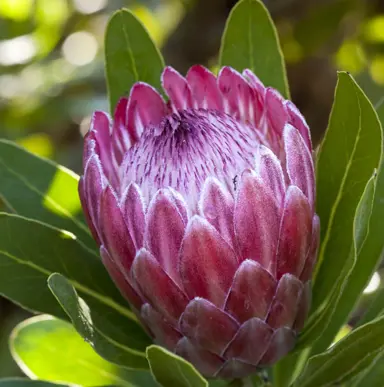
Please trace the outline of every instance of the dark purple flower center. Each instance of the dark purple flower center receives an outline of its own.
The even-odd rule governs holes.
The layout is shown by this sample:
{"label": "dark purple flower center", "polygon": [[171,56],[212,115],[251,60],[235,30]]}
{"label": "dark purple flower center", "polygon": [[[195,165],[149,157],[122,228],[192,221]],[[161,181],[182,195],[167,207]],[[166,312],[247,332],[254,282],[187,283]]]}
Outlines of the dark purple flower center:
{"label": "dark purple flower center", "polygon": [[147,127],[144,131],[138,142],[127,151],[122,166],[122,192],[132,180],[140,186],[146,199],[149,200],[159,188],[171,187],[183,194],[193,210],[197,209],[199,193],[206,178],[211,176],[219,179],[232,193],[234,189],[234,178],[246,168],[254,167],[254,158],[257,148],[261,141],[256,129],[235,120],[227,114],[215,110],[195,109],[188,109],[165,117],[159,125]]}

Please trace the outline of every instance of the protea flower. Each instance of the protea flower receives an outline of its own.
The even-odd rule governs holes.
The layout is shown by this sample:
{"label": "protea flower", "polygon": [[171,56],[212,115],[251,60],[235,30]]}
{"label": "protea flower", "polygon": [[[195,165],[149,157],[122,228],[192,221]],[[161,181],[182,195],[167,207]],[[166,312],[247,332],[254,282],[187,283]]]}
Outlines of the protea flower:
{"label": "protea flower", "polygon": [[121,98],[112,121],[106,113],[96,112],[85,140],[84,171],[79,187],[83,208],[93,235],[99,245],[102,259],[111,276],[155,342],[189,360],[206,376],[223,378],[242,377],[254,372],[260,367],[271,365],[291,350],[309,309],[311,273],[316,259],[319,236],[319,219],[315,212],[315,187],[311,140],[307,124],[293,103],[284,99],[276,90],[264,86],[249,69],[241,74],[229,67],[222,68],[217,78],[203,66],[193,66],[185,78],[168,66],[162,74],[162,84],[169,98],[167,103],[150,85],[139,82],[134,85],[128,98]]}

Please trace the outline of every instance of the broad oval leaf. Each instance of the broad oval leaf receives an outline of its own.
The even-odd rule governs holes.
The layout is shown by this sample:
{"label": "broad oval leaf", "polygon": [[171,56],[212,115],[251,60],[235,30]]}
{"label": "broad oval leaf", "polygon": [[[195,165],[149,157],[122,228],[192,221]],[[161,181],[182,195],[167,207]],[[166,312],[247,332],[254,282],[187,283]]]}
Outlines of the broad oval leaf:
{"label": "broad oval leaf", "polygon": [[159,346],[151,345],[146,352],[152,374],[155,379],[161,386],[166,387],[176,386],[181,387],[208,387],[208,383],[193,366],[189,362]]}
{"label": "broad oval leaf", "polygon": [[240,0],[233,8],[228,18],[222,40],[219,59],[220,66],[230,66],[241,72],[245,69],[250,69],[256,74],[265,85],[273,87],[280,91],[284,97],[289,98],[289,90],[284,61],[276,29],[268,11],[264,5],[260,0]]}
{"label": "broad oval leaf", "polygon": [[95,250],[96,246],[83,220],[81,206],[78,194],[78,183],[79,177],[71,171],[51,161],[32,154],[16,144],[0,138],[0,198],[12,212],[26,217],[35,219],[69,231],[73,233],[88,246]]}
{"label": "broad oval leaf", "polygon": [[129,95],[130,90],[134,83],[141,81],[148,83],[159,90],[161,90],[161,74],[164,67],[163,59],[144,26],[141,23],[130,11],[124,9],[116,12],[109,21],[106,32],[105,41],[105,55],[107,84],[108,88],[111,112],[113,112],[118,101],[121,97]]}
{"label": "broad oval leaf", "polygon": [[10,344],[13,357],[25,374],[31,378],[36,378],[55,382],[59,381],[84,386],[98,386],[111,385],[127,387],[154,386],[156,385],[148,371],[129,371],[107,361],[100,357],[83,339],[69,323],[46,315],[41,315],[29,319],[21,323],[14,329],[10,338]]}
{"label": "broad oval leaf", "polygon": [[[381,145],[382,141],[380,124],[373,108],[369,101],[350,75],[346,73],[339,73],[339,79],[329,125],[326,135],[320,150],[317,168],[318,203],[317,208],[322,224],[322,242],[313,290],[313,305],[311,315],[301,339],[307,341],[318,339],[328,325],[340,296],[345,289],[346,281],[353,265],[356,261],[356,253],[354,249],[354,220],[358,204],[364,192],[366,185],[374,170],[379,166],[381,155]],[[336,333],[344,321],[337,328]]]}
{"label": "broad oval leaf", "polygon": [[93,324],[108,340],[116,344],[116,352],[120,348],[125,356],[131,358],[132,364],[122,364],[135,367],[137,359],[137,365],[141,367],[146,365],[145,356],[143,352],[150,341],[140,326],[135,317],[109,277],[98,256],[84,247],[75,238],[72,234],[41,223],[14,215],[0,213],[0,294],[28,309],[39,312],[50,314],[60,318],[67,318],[47,287],[47,279],[53,272],[59,272],[66,276],[91,308]]}
{"label": "broad oval leaf", "polygon": [[[110,361],[131,368],[147,369],[148,365],[143,352],[126,347],[124,343],[106,335],[100,328],[94,320],[95,314],[95,310],[90,307],[83,298],[80,298],[73,284],[66,278],[60,274],[54,273],[48,279],[48,284],[49,288],[71,320],[78,333],[88,342],[92,345],[99,354]],[[131,336],[135,340],[136,331],[130,330],[127,325],[127,334]],[[125,329],[121,325],[119,329]]]}
{"label": "broad oval leaf", "polygon": [[365,359],[372,358],[372,354],[378,354],[384,350],[384,316],[353,331],[343,339],[338,342],[327,351],[310,359],[304,371],[296,381],[294,386],[301,387],[318,387],[327,386],[342,380],[346,382],[346,375],[358,372],[368,365]]}

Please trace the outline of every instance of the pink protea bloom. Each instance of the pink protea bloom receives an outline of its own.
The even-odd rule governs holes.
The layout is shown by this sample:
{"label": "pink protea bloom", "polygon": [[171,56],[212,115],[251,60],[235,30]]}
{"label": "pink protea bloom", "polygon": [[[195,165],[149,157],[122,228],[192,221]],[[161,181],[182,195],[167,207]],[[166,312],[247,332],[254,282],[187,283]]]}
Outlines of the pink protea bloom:
{"label": "pink protea bloom", "polygon": [[317,253],[319,238],[319,219],[315,212],[315,184],[310,133],[304,118],[290,101],[284,100],[276,90],[264,86],[249,69],[241,74],[229,67],[222,68],[217,78],[203,66],[193,66],[185,78],[169,66],[163,71],[162,82],[169,99],[167,103],[151,86],[140,82],[134,85],[128,99],[121,98],[112,121],[106,113],[96,112],[85,140],[84,155],[84,172],[79,185],[80,196],[90,229],[99,245],[102,259],[111,276],[155,342],[182,356],[194,364],[205,376],[225,378],[246,376],[261,367],[273,364],[291,350],[309,309],[311,288],[309,282]]}

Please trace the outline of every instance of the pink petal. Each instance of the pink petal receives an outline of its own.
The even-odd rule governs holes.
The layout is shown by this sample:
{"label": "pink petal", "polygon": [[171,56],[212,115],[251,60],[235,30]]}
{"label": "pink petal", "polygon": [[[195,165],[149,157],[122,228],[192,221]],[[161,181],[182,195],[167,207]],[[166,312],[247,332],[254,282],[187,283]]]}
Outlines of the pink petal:
{"label": "pink petal", "polygon": [[315,196],[315,186],[314,169],[312,157],[303,139],[297,129],[287,123],[284,129],[284,136],[286,159],[287,169],[288,175],[292,184],[295,185],[301,189],[308,199],[312,209],[314,208]]}
{"label": "pink petal", "polygon": [[260,144],[259,151],[257,152],[256,163],[256,170],[258,174],[272,191],[276,198],[278,206],[282,206],[285,193],[285,183],[283,171],[280,162],[274,153],[268,148]]}
{"label": "pink petal", "polygon": [[296,339],[294,332],[290,328],[283,327],[276,330],[272,337],[270,345],[267,351],[258,365],[265,366],[271,365],[275,363],[287,354],[294,346]]}
{"label": "pink petal", "polygon": [[311,244],[302,273],[301,272],[300,279],[304,282],[308,281],[311,278],[313,270],[315,266],[318,254],[318,251],[320,243],[320,219],[316,214],[313,218],[312,229],[312,233]]}
{"label": "pink petal", "polygon": [[141,309],[141,316],[144,323],[147,327],[155,339],[156,343],[167,348],[172,351],[174,350],[178,342],[183,336],[175,329],[155,310],[148,304],[144,304]]}
{"label": "pink petal", "polygon": [[170,187],[168,187],[168,189],[172,195],[169,196],[172,200],[174,204],[177,208],[185,224],[187,224],[189,219],[188,212],[188,206],[183,196],[177,191]]}
{"label": "pink petal", "polygon": [[223,356],[226,358],[234,358],[256,366],[268,348],[274,331],[268,324],[258,318],[252,318],[243,324],[242,324],[232,342],[230,343]]}
{"label": "pink petal", "polygon": [[104,191],[101,197],[100,210],[100,227],[103,243],[113,259],[122,271],[128,273],[130,269],[136,251],[133,242],[129,233],[116,197],[110,186],[108,186]]}
{"label": "pink petal", "polygon": [[263,97],[261,98],[264,99],[266,89],[264,85],[258,77],[249,69],[245,69],[243,72],[244,79],[245,78],[246,78],[252,87],[256,89],[259,95]]}
{"label": "pink petal", "polygon": [[207,69],[203,66],[199,65],[194,65],[189,70],[186,77],[189,85],[191,89],[194,102],[194,106],[200,108],[222,110],[223,108],[223,103],[221,94],[217,85],[216,77]]}
{"label": "pink petal", "polygon": [[90,217],[96,229],[100,228],[99,227],[99,212],[100,200],[101,194],[107,184],[106,178],[105,178],[100,161],[97,155],[95,154],[90,157],[85,168],[84,175],[84,191],[88,209]]}
{"label": "pink petal", "polygon": [[165,272],[154,257],[146,249],[141,249],[136,256],[132,266],[132,274],[137,283],[140,290],[143,295],[158,312],[171,324],[176,325],[179,318],[188,303],[188,299],[180,289]]}
{"label": "pink petal", "polygon": [[171,191],[166,189],[160,189],[152,200],[147,213],[147,226],[145,238],[150,251],[156,258],[164,270],[176,283],[180,283],[178,267],[178,262],[179,252],[184,234],[185,230],[185,225],[182,217],[176,205]]}
{"label": "pink petal", "polygon": [[127,279],[128,273],[120,269],[118,263],[114,262],[112,258],[107,251],[104,246],[100,246],[100,253],[102,261],[108,272],[110,276],[113,280],[123,296],[128,300],[130,304],[134,306],[139,311],[143,303],[142,299],[130,284]]}
{"label": "pink petal", "polygon": [[257,101],[255,92],[240,73],[229,67],[223,67],[218,76],[218,85],[224,100],[224,108],[225,112],[235,116],[235,118],[240,119],[244,122],[249,122],[255,125],[254,105]]}
{"label": "pink petal", "polygon": [[263,84],[255,74],[249,69],[244,69],[243,74],[244,78],[248,81],[254,91],[255,95],[253,99],[253,114],[254,118],[253,121],[256,127],[260,128],[261,124],[264,114],[264,109],[265,97],[266,89]]}
{"label": "pink petal", "polygon": [[121,98],[118,102],[114,113],[114,117],[112,135],[111,142],[112,140],[112,147],[117,163],[120,165],[123,159],[124,154],[131,146],[131,141],[129,135],[127,131],[128,123],[128,98]]}
{"label": "pink petal", "polygon": [[79,182],[78,186],[78,190],[79,196],[83,211],[85,219],[94,239],[95,239],[97,244],[100,245],[101,243],[99,235],[95,225],[90,214],[89,210],[85,191],[84,178],[85,177],[81,176]]}
{"label": "pink petal", "polygon": [[289,118],[287,110],[284,103],[284,98],[280,95],[278,91],[272,88],[267,88],[265,96],[265,108],[266,110],[268,123],[270,128],[273,132],[279,139],[283,133],[283,129]]}
{"label": "pink petal", "polygon": [[304,326],[304,324],[309,312],[311,304],[311,297],[312,295],[311,282],[309,281],[305,283],[298,305],[298,311],[293,325],[293,329],[297,332],[301,331]]}
{"label": "pink petal", "polygon": [[295,320],[298,309],[298,306],[303,288],[302,282],[290,274],[285,274],[280,280],[277,287],[276,294],[271,307],[268,317],[267,322],[272,328],[276,329],[283,326],[291,328]]}
{"label": "pink petal", "polygon": [[265,319],[276,291],[276,282],[269,272],[264,269],[259,263],[249,260],[244,260],[236,273],[225,306],[225,310],[236,318],[241,323],[253,317]]}
{"label": "pink petal", "polygon": [[232,282],[233,276],[237,267],[237,263],[234,251],[220,236],[218,232],[204,219],[196,215],[189,222],[182,245],[180,259],[180,272],[183,284],[186,292],[190,298],[198,297],[202,297],[209,300],[219,307],[223,305],[228,290]]}
{"label": "pink petal", "polygon": [[180,329],[181,333],[188,337],[191,342],[199,347],[214,353],[220,355],[236,333],[239,327],[238,323],[229,315],[205,299],[199,298],[195,298],[189,303],[180,319]]}
{"label": "pink petal", "polygon": [[257,372],[258,368],[255,366],[248,364],[236,359],[228,359],[225,363],[217,373],[215,376],[216,378],[225,379],[242,378],[248,376]]}
{"label": "pink petal", "polygon": [[213,377],[223,364],[224,360],[220,357],[208,351],[198,348],[191,343],[188,339],[184,337],[178,342],[175,352],[176,354],[184,358],[195,366],[200,373],[207,377]]}
{"label": "pink petal", "polygon": [[87,165],[90,158],[95,154],[96,154],[96,142],[94,137],[94,133],[92,131],[88,131],[84,137],[84,142],[83,155],[82,164],[84,171]]}
{"label": "pink petal", "polygon": [[111,139],[110,135],[111,125],[110,117],[106,113],[98,111],[93,114],[91,122],[91,129],[90,137],[94,138],[96,143],[95,150],[99,157],[103,168],[104,172],[108,178],[108,180],[116,186],[117,184],[117,165],[115,165],[112,156]]}
{"label": "pink petal", "polygon": [[139,250],[143,245],[144,232],[145,228],[145,223],[144,202],[141,194],[140,189],[136,184],[132,183],[128,187],[126,191],[123,195],[121,201],[121,206],[125,221],[127,225],[128,230],[133,242],[136,250]]}
{"label": "pink petal", "polygon": [[187,80],[171,67],[167,66],[164,70],[162,76],[162,84],[176,110],[182,110],[193,107],[192,102],[192,98],[191,91],[187,82]]}
{"label": "pink petal", "polygon": [[306,144],[310,153],[312,150],[312,145],[309,126],[308,125],[305,119],[298,109],[291,101],[287,100],[285,103],[288,112],[289,118],[289,123],[297,129],[298,129]]}
{"label": "pink petal", "polygon": [[242,260],[249,259],[257,261],[267,270],[274,274],[276,265],[276,253],[278,238],[280,220],[279,209],[273,196],[272,192],[266,184],[258,177],[246,171],[242,176],[240,187],[236,201],[234,219],[235,231]]}
{"label": "pink petal", "polygon": [[234,246],[235,240],[233,219],[234,209],[234,200],[232,196],[218,180],[213,178],[208,178],[205,183],[201,194],[200,203],[201,214],[212,224],[229,245]]}
{"label": "pink petal", "polygon": [[307,199],[301,191],[295,186],[290,186],[287,191],[284,206],[277,255],[277,278],[279,278],[285,273],[290,273],[298,277],[302,272],[311,242],[312,234],[312,214],[310,206]]}
{"label": "pink petal", "polygon": [[130,141],[132,145],[139,139],[145,127],[152,125],[158,125],[166,114],[166,106],[160,94],[151,86],[142,82],[138,82],[132,87],[129,99],[127,115],[128,119],[127,124],[127,129]]}

